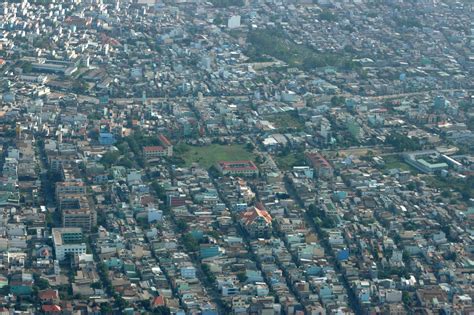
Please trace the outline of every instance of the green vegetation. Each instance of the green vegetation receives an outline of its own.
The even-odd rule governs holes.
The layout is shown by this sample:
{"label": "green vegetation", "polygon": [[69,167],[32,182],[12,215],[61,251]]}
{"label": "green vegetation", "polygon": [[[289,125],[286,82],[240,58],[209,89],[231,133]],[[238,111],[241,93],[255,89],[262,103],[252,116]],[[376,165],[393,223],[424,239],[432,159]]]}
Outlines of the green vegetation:
{"label": "green vegetation", "polygon": [[339,106],[344,105],[346,101],[345,97],[341,96],[333,96],[331,99],[331,105],[334,106]]}
{"label": "green vegetation", "polygon": [[24,73],[28,73],[32,72],[33,69],[32,64],[31,62],[25,62],[21,67]]}
{"label": "green vegetation", "polygon": [[414,151],[422,149],[422,147],[419,143],[417,138],[413,137],[411,138],[405,135],[399,133],[395,133],[387,137],[386,142],[387,144],[391,145],[398,151]]}
{"label": "green vegetation", "polygon": [[445,193],[441,194],[445,197],[449,197],[452,195],[449,191],[451,189],[461,194],[462,198],[465,200],[469,200],[470,198],[474,198],[474,177],[470,176],[465,180],[458,179],[450,177],[448,178],[435,176],[425,175],[423,179],[429,187],[437,188]]}
{"label": "green vegetation", "polygon": [[206,278],[205,279],[208,285],[212,285],[215,283],[216,279],[215,275],[214,275],[210,269],[210,267],[206,264],[202,264],[202,270]]}
{"label": "green vegetation", "polygon": [[88,82],[86,82],[82,80],[75,80],[72,85],[72,91],[75,93],[79,94],[83,94],[87,91],[89,87],[87,83]]}
{"label": "green vegetation", "polygon": [[336,223],[332,217],[326,215],[326,213],[319,207],[313,204],[311,204],[308,208],[307,213],[310,218],[314,221],[314,223],[324,229],[325,228],[332,228],[336,227]]}
{"label": "green vegetation", "polygon": [[116,151],[107,151],[103,156],[100,161],[103,164],[107,166],[110,166],[116,163],[120,157],[121,156],[120,152]]}
{"label": "green vegetation", "polygon": [[199,244],[195,238],[189,233],[187,233],[182,237],[182,241],[184,246],[188,252],[195,252],[199,250]]}
{"label": "green vegetation", "polygon": [[183,233],[188,230],[189,226],[188,226],[187,222],[182,219],[178,219],[176,223],[177,230],[179,233]]}
{"label": "green vegetation", "polygon": [[232,6],[242,6],[244,5],[244,1],[242,0],[210,0],[211,3],[216,7],[220,8],[224,8]]}
{"label": "green vegetation", "polygon": [[101,162],[107,166],[115,164],[130,168],[134,166],[135,162],[142,167],[146,164],[142,156],[142,150],[144,146],[152,146],[160,144],[158,136],[151,136],[145,135],[139,128],[130,135],[119,140],[116,146],[119,150],[120,153],[113,152],[109,152],[102,158]]}
{"label": "green vegetation", "polygon": [[170,315],[171,313],[170,308],[169,308],[165,306],[159,306],[153,310],[152,314],[163,315]]}
{"label": "green vegetation", "polygon": [[237,275],[237,277],[240,283],[245,283],[247,280],[248,279],[245,273],[246,272],[239,272]]}
{"label": "green vegetation", "polygon": [[422,26],[420,22],[417,18],[412,16],[413,17],[394,17],[394,21],[398,24],[396,25],[409,28],[421,28]]}
{"label": "green vegetation", "polygon": [[249,160],[254,160],[255,156],[253,153],[248,151],[245,145],[223,145],[213,144],[205,146],[193,146],[185,144],[181,144],[176,147],[175,152],[177,156],[181,158],[186,166],[190,166],[192,163],[196,163],[205,168],[209,168],[219,161]]}
{"label": "green vegetation", "polygon": [[416,169],[409,165],[404,162],[403,161],[400,156],[396,155],[388,155],[383,157],[384,162],[385,164],[384,169],[399,169],[402,171],[409,171],[414,174],[417,174],[418,172]]}
{"label": "green vegetation", "polygon": [[281,129],[290,129],[297,130],[301,129],[305,126],[304,125],[300,120],[296,111],[293,111],[289,112],[285,112],[271,115],[263,117],[274,124],[276,128]]}
{"label": "green vegetation", "polygon": [[304,154],[305,153],[301,151],[297,151],[295,152],[290,152],[288,153],[284,152],[281,154],[277,155],[274,159],[276,163],[281,170],[288,170],[292,168],[294,166],[301,166],[306,164]]}
{"label": "green vegetation", "polygon": [[469,118],[466,124],[468,129],[472,131],[474,131],[474,116],[473,116]]}
{"label": "green vegetation", "polygon": [[328,21],[332,22],[337,21],[337,17],[331,12],[327,10],[323,10],[319,15],[319,19],[321,20]]}
{"label": "green vegetation", "polygon": [[351,70],[356,68],[358,64],[352,61],[352,56],[344,52],[337,53],[331,52],[318,52],[305,45],[298,45],[293,42],[279,29],[266,29],[264,30],[251,30],[248,36],[248,41],[251,45],[246,54],[254,61],[260,61],[268,55],[281,60],[293,67],[298,67],[306,70],[310,70],[319,67],[331,66],[339,68],[343,70]]}

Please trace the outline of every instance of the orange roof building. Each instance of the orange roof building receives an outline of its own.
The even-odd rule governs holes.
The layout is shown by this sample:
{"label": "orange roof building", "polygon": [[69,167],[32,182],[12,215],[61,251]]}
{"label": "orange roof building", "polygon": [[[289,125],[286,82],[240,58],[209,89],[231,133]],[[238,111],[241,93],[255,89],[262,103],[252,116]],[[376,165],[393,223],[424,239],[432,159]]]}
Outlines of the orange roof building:
{"label": "orange roof building", "polygon": [[250,236],[256,238],[267,238],[271,235],[272,223],[272,218],[270,214],[264,209],[263,205],[259,204],[259,205],[249,208],[241,214],[240,218],[240,222],[241,226],[245,229]]}

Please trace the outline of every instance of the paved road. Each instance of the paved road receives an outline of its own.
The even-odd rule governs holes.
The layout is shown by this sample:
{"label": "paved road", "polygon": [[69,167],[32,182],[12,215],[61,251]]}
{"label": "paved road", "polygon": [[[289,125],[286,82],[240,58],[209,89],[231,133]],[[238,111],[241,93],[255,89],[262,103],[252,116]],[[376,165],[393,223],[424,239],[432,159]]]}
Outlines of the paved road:
{"label": "paved road", "polygon": [[[469,92],[474,92],[474,89],[442,89],[440,90],[432,90],[416,92],[404,93],[390,94],[375,96],[362,96],[350,93],[344,93],[336,95],[348,98],[359,97],[364,100],[371,101],[380,101],[392,99],[401,99],[409,97],[418,96],[429,94],[451,93],[464,91]],[[156,103],[166,101],[184,101],[191,98],[196,98],[193,96],[180,96],[176,97],[151,97],[147,98],[147,103]],[[110,101],[119,105],[135,104],[143,102],[141,98],[111,98]],[[248,100],[250,95],[229,95],[227,96],[204,96],[202,100],[209,101],[217,99],[233,98],[243,100]],[[96,97],[84,95],[78,95],[78,100],[81,102],[99,103],[99,99]],[[333,97],[330,95],[316,95],[316,97],[323,98]],[[53,93],[57,96],[65,96],[68,94],[62,93]]]}

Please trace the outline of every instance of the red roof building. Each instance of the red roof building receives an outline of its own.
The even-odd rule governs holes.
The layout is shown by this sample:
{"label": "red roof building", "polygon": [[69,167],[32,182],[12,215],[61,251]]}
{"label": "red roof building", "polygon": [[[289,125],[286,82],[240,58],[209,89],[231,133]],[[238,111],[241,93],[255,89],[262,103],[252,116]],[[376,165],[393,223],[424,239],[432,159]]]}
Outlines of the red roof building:
{"label": "red roof building", "polygon": [[329,178],[333,176],[333,169],[329,162],[319,153],[315,152],[307,152],[305,155],[306,160],[309,165],[314,169],[317,176],[321,178]]}
{"label": "red roof building", "polygon": [[40,291],[39,290],[38,295],[39,299],[43,302],[48,302],[55,303],[59,302],[60,298],[59,295],[58,290],[48,289]]}
{"label": "red roof building", "polygon": [[242,160],[240,161],[219,161],[216,166],[219,171],[224,175],[245,176],[252,176],[258,174],[258,169],[256,165],[250,160]]}
{"label": "red roof building", "polygon": [[42,307],[42,311],[45,313],[52,314],[61,313],[62,309],[60,306],[56,305],[43,305]]}
{"label": "red roof building", "polygon": [[248,232],[251,237],[260,238],[266,238],[271,235],[272,223],[272,218],[270,214],[262,207],[264,206],[260,204],[250,208],[241,214],[240,219],[240,225]]}
{"label": "red roof building", "polygon": [[166,306],[166,299],[162,296],[158,296],[153,299],[151,307],[156,308],[162,306]]}

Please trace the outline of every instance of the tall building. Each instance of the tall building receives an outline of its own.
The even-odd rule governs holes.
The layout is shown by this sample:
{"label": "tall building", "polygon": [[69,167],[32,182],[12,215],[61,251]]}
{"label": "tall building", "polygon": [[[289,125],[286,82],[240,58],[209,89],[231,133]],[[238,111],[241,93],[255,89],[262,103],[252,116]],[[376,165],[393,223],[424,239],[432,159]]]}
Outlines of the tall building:
{"label": "tall building", "polygon": [[56,185],[56,200],[58,204],[62,219],[62,227],[74,227],[81,228],[86,232],[90,232],[97,223],[97,219],[95,211],[90,206],[86,193],[86,185],[82,182],[79,181],[75,182],[72,181],[68,182],[58,182]]}

